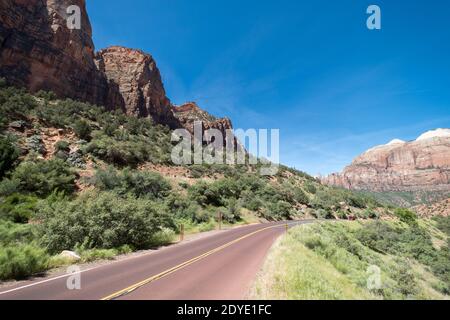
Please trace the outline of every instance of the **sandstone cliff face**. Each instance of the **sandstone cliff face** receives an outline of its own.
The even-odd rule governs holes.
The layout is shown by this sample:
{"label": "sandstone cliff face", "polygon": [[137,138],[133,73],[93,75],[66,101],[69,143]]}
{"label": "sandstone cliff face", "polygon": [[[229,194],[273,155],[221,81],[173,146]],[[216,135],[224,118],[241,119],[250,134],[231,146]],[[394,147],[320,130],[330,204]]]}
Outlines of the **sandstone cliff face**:
{"label": "sandstone cliff face", "polygon": [[395,140],[387,145],[376,147],[369,150],[355,159],[352,164],[345,168],[341,174],[333,174],[323,179],[323,183],[344,187],[349,189],[379,191],[389,191],[450,190],[450,129],[439,129],[424,134],[415,141],[407,142]]}
{"label": "sandstone cliff face", "polygon": [[[194,104],[185,104],[185,112],[173,107],[165,92],[160,73],[153,58],[149,55],[141,51],[116,46],[105,49],[95,54],[92,38],[92,31],[84,0],[0,0],[0,76],[6,79],[9,84],[27,88],[31,92],[42,90],[53,92],[62,98],[70,98],[103,106],[110,110],[119,108],[128,114],[143,117],[152,117],[156,123],[166,125],[173,129],[185,126],[190,131],[195,120],[203,121],[204,129],[215,128],[224,132],[232,127],[228,119],[214,119],[195,105],[195,108],[186,107]],[[67,26],[67,7],[75,4],[81,8],[81,30],[70,30]]]}
{"label": "sandstone cliff face", "polygon": [[198,105],[194,102],[189,102],[180,106],[173,106],[172,110],[175,116],[179,121],[182,127],[186,128],[189,132],[194,133],[194,123],[197,121],[201,121],[204,130],[212,129],[216,129],[222,132],[222,133],[225,138],[226,130],[233,129],[230,119],[226,118],[222,118],[218,119],[198,107]]}
{"label": "sandstone cliff face", "polygon": [[170,102],[166,95],[159,71],[154,60],[150,55],[138,50],[115,46],[99,51],[96,56],[97,64],[100,71],[104,73],[110,82],[116,85],[116,88],[109,93],[110,96],[115,94],[115,90],[118,90],[123,100],[118,106],[124,109],[127,114],[142,117],[152,117],[156,123],[161,123],[166,124],[173,128],[177,128],[180,126],[177,119],[173,115]]}
{"label": "sandstone cliff face", "polygon": [[[107,100],[107,79],[98,71],[94,61],[94,47],[91,36],[92,32],[91,27],[86,11],[84,0],[2,0],[0,4],[0,77],[5,77],[10,84],[26,87],[33,92],[41,90],[51,90],[61,97],[68,97],[100,105],[105,105]],[[67,29],[66,10],[69,5],[78,5],[81,9],[81,30],[76,30]]]}

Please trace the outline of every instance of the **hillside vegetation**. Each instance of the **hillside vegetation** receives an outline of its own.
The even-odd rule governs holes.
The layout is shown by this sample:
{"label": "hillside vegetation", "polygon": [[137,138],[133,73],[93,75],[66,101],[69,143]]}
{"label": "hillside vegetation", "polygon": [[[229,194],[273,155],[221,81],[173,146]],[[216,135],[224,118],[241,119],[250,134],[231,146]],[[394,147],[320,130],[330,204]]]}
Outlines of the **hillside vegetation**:
{"label": "hillside vegetation", "polygon": [[390,209],[382,207],[370,197],[340,189],[325,187],[307,174],[281,166],[277,176],[265,177],[258,175],[258,166],[203,165],[176,167],[170,163],[171,133],[168,128],[155,124],[149,119],[140,119],[115,111],[107,111],[103,108],[70,100],[57,100],[52,93],[40,92],[33,96],[22,90],[6,86],[4,80],[0,82],[0,279],[22,278],[68,262],[58,255],[63,250],[74,250],[86,261],[112,257],[117,254],[160,246],[173,241],[183,223],[187,232],[207,231],[216,228],[219,212],[227,224],[239,224],[251,222],[309,217],[326,218],[374,218],[391,213]]}
{"label": "hillside vegetation", "polygon": [[[251,298],[262,299],[426,299],[448,299],[450,294],[450,218],[436,217],[431,220],[406,219],[407,222],[391,221],[325,222],[293,228],[286,235],[279,239],[272,249],[251,293]],[[380,282],[372,282],[379,269]]]}

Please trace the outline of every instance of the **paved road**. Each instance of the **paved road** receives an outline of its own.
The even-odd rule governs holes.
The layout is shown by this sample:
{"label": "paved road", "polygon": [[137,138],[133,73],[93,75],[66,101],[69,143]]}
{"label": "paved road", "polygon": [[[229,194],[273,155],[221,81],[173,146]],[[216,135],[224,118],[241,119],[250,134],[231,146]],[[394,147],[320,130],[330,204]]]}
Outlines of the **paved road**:
{"label": "paved road", "polygon": [[[286,223],[270,223],[248,226],[220,232],[207,237],[180,244],[139,256],[114,262],[81,272],[81,290],[67,290],[68,275],[35,280],[0,289],[0,300],[66,300],[131,299],[135,300],[146,299],[194,300],[199,299],[211,300],[220,299],[243,299],[261,266],[268,251],[275,239],[284,232]],[[312,221],[289,222],[289,225],[308,223]]]}

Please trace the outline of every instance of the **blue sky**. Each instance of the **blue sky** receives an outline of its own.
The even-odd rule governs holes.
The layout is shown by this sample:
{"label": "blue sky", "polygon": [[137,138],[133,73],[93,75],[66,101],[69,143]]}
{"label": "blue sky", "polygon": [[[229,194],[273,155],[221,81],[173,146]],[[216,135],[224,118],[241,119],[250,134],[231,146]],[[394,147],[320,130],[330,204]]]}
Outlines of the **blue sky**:
{"label": "blue sky", "polygon": [[[342,0],[287,1],[213,0],[139,0],[127,1],[88,0],[88,10],[93,28],[94,40],[97,50],[114,44],[141,49],[153,55],[161,71],[168,97],[176,104],[192,100],[214,115],[231,117],[235,128],[279,128],[281,138],[281,162],[313,174],[326,174],[340,170],[356,156],[372,146],[386,143],[395,138],[411,141],[425,131],[440,127],[450,127],[450,2],[443,0],[386,1]],[[371,4],[379,4],[382,14],[382,30],[372,32],[366,28],[366,9]]]}

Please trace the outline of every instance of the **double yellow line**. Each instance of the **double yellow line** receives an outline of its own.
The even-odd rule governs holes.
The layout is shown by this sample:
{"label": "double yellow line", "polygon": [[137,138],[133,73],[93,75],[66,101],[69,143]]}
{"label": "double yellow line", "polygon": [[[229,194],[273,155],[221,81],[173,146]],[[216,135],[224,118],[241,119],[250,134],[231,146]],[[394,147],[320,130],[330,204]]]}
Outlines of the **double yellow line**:
{"label": "double yellow line", "polygon": [[226,248],[236,243],[256,234],[269,229],[280,227],[284,227],[284,224],[267,227],[253,232],[236,239],[221,246],[205,253],[182,263],[158,274],[148,278],[140,282],[130,286],[122,290],[116,292],[108,296],[101,299],[102,300],[111,300],[130,293],[139,288],[154,281],[162,278],[186,267],[213,254]]}

